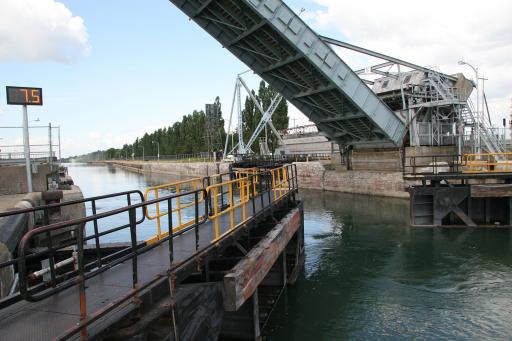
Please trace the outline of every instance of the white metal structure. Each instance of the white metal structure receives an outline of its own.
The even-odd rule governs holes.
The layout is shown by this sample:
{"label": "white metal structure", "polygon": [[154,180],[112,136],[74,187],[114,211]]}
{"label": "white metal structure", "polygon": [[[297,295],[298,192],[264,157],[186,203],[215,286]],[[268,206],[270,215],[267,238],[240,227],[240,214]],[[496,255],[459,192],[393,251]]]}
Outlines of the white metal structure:
{"label": "white metal structure", "polygon": [[[228,154],[232,154],[236,150],[238,155],[244,155],[253,153],[251,147],[266,126],[269,126],[281,145],[285,145],[279,133],[273,124],[271,119],[273,114],[283,99],[282,95],[278,94],[274,97],[269,107],[264,110],[241,76],[243,74],[239,74],[237,77],[228,126],[228,130],[226,138],[223,158],[225,159]],[[242,99],[241,93],[242,87],[243,87],[262,116],[255,130],[246,144],[243,140],[243,124]],[[233,115],[235,105],[236,105],[238,118],[238,143],[233,146],[232,150],[228,153],[227,149],[230,135]]]}

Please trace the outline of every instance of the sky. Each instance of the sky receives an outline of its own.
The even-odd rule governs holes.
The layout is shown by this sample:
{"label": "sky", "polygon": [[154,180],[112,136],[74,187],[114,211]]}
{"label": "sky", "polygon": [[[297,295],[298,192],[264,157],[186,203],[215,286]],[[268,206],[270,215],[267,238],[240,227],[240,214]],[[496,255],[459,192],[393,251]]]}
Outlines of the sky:
{"label": "sky", "polygon": [[[203,110],[206,103],[213,103],[216,96],[220,96],[225,120],[230,110],[236,75],[248,68],[167,0],[86,0],[0,0],[0,127],[21,125],[22,115],[20,106],[6,106],[5,85],[43,87],[44,106],[29,106],[29,118],[32,125],[46,125],[50,122],[61,127],[62,155],[71,156],[130,143],[143,134],[174,123],[194,110]],[[512,95],[512,34],[512,0],[481,1],[455,0],[449,1],[433,0],[428,3],[399,0],[388,2],[373,0],[346,1],[332,0],[290,0],[286,3],[298,13],[303,8],[302,18],[318,33],[371,49],[421,65],[438,67],[446,73],[464,72],[468,78],[475,78],[471,68],[456,63],[462,59],[478,67],[480,75],[486,77],[485,87],[493,121],[501,124],[502,118],[509,118]],[[354,69],[370,65],[378,60],[337,49],[342,58]],[[0,145],[22,144],[21,130],[0,128]],[[48,138],[47,129],[31,129],[31,144],[45,144]],[[291,125],[307,124],[308,119],[290,105]],[[257,89],[259,78],[251,73],[244,76],[250,87]]]}

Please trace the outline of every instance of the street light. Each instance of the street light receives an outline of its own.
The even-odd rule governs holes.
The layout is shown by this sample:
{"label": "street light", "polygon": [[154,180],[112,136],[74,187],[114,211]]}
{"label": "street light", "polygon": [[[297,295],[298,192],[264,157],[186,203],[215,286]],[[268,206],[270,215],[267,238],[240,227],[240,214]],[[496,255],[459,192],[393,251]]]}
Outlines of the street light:
{"label": "street light", "polygon": [[160,158],[160,154],[159,143],[158,141],[152,141],[153,145],[155,142],[157,145],[157,160],[158,162]]}
{"label": "street light", "polygon": [[481,119],[479,111],[480,109],[480,98],[479,83],[478,68],[462,60],[459,60],[458,63],[460,65],[466,65],[472,68],[475,73],[476,80],[476,84],[475,84],[477,92],[477,106],[476,110],[477,122],[476,130],[477,138],[477,147],[479,152],[480,146],[480,124],[482,120]]}

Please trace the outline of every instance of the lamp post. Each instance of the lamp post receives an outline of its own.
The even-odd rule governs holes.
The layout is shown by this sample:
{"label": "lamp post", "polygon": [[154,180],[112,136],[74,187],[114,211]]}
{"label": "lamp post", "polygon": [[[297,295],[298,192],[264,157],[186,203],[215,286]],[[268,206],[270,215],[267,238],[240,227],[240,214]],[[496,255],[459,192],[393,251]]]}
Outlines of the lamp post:
{"label": "lamp post", "polygon": [[155,144],[156,142],[157,146],[157,161],[159,161],[160,157],[160,155],[159,142],[157,141],[152,141],[153,144]]}
{"label": "lamp post", "polygon": [[479,111],[480,109],[480,94],[479,83],[478,68],[462,60],[458,61],[459,66],[460,65],[466,65],[473,69],[474,73],[475,71],[476,82],[475,87],[476,85],[477,95],[476,116],[477,118],[476,127],[477,143],[477,147],[476,145],[477,152],[480,152],[481,143],[480,138],[480,125],[481,119]]}

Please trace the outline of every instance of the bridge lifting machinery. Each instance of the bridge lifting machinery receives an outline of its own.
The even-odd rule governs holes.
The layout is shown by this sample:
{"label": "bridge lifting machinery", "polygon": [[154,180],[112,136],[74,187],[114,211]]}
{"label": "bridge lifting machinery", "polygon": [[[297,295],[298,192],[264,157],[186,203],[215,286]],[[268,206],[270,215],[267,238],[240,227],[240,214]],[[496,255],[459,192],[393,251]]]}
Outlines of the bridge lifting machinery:
{"label": "bridge lifting machinery", "polygon": [[[251,148],[258,137],[267,126],[269,127],[276,137],[280,145],[284,145],[284,141],[282,139],[280,134],[273,124],[271,119],[273,114],[281,102],[283,98],[281,94],[277,94],[272,100],[268,108],[264,109],[248,86],[242,77],[241,77],[243,73],[237,76],[235,86],[228,126],[228,130],[225,143],[223,158],[226,159],[229,154],[233,154],[236,150],[236,154],[243,155],[252,154],[253,152]],[[241,93],[243,87],[248,94],[250,99],[262,116],[253,133],[246,144],[243,138],[243,118]],[[238,124],[237,130],[238,140],[237,144],[233,143],[234,132],[231,132],[231,127],[235,105],[237,110]],[[260,143],[260,152],[264,155],[270,155],[266,136]],[[230,132],[232,139],[232,149],[228,154],[228,145],[230,136]]]}
{"label": "bridge lifting machinery", "polygon": [[[412,146],[427,145],[431,146],[448,145],[457,145],[460,152],[464,146],[470,145],[475,151],[502,152],[505,147],[483,118],[483,106],[475,109],[469,98],[474,85],[462,75],[446,75],[433,68],[427,68],[370,50],[318,35],[295,13],[282,0],[169,0],[237,57],[317,125],[319,132],[342,147],[363,148],[398,148],[408,144]],[[348,66],[333,49],[331,44],[381,59],[383,63],[355,71]],[[239,152],[249,151],[242,143],[237,146]],[[382,78],[362,79],[370,74]]]}

